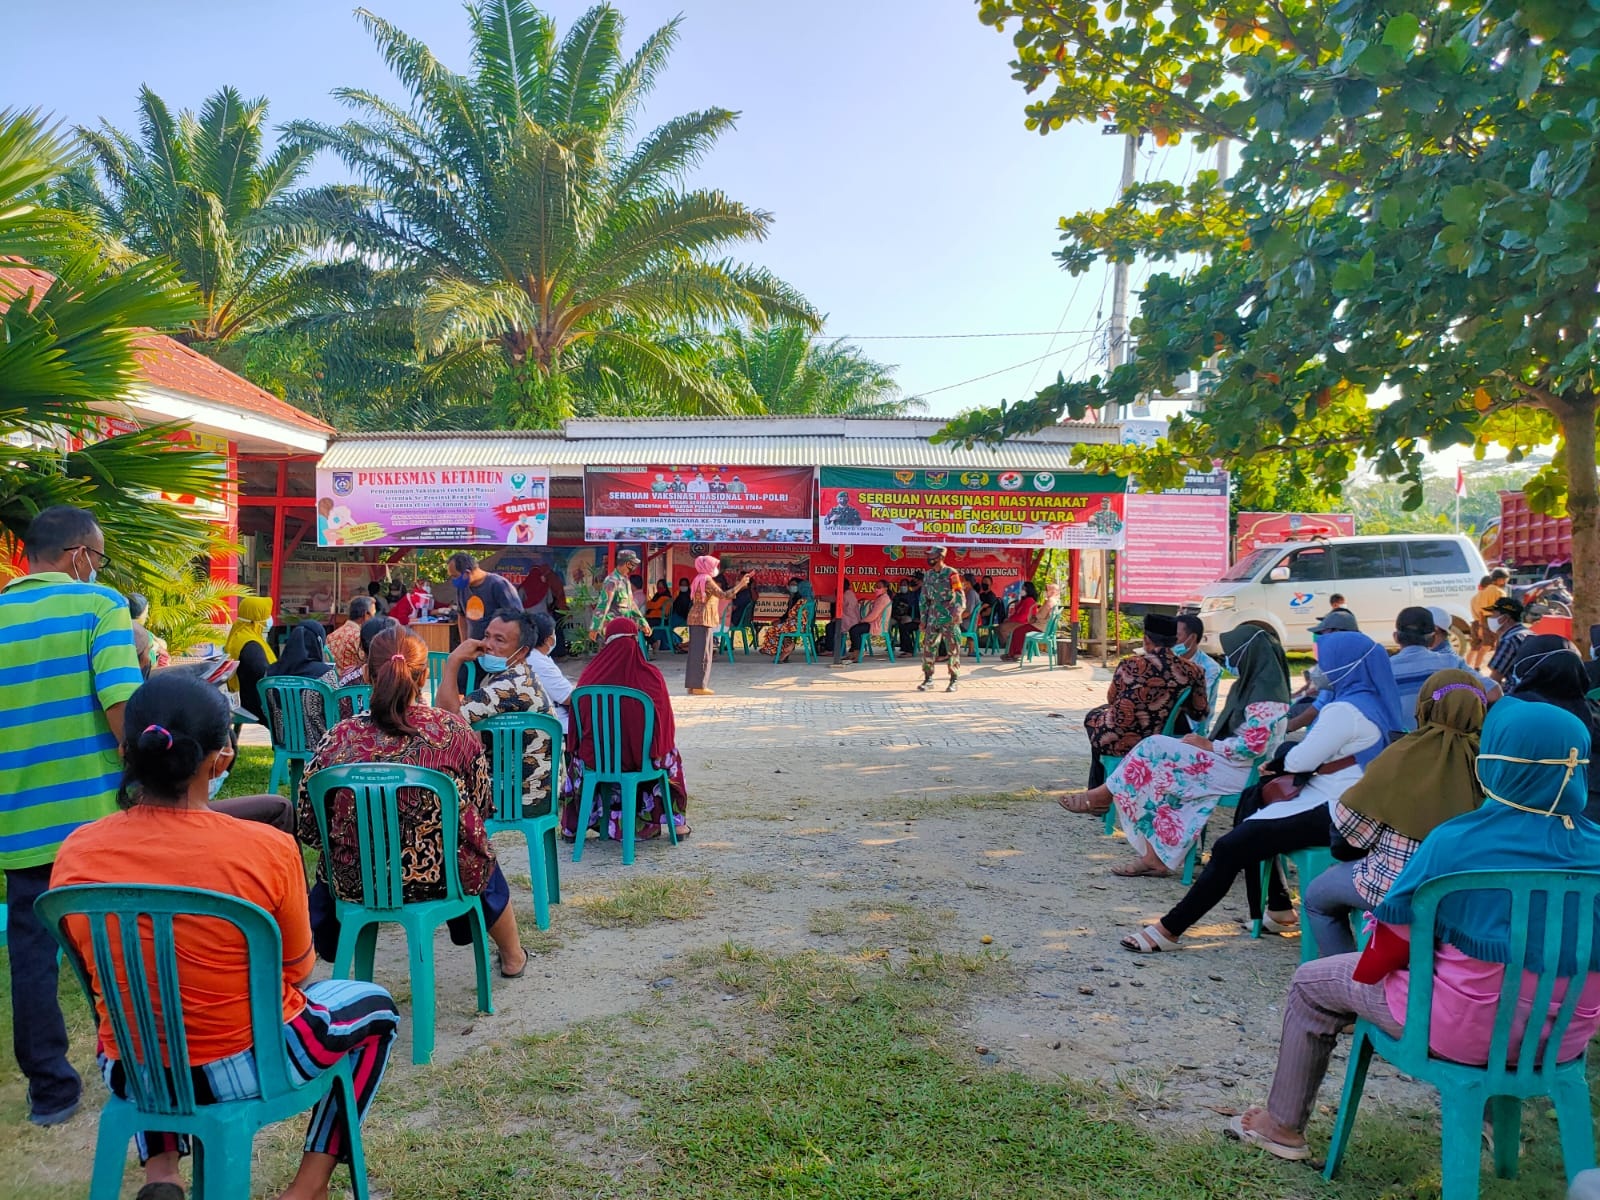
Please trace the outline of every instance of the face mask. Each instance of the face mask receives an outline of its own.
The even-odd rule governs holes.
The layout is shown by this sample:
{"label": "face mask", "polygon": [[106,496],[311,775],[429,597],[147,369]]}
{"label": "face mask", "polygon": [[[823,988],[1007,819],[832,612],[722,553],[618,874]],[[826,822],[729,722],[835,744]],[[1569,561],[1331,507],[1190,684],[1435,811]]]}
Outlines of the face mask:
{"label": "face mask", "polygon": [[796,585],[790,585],[787,589],[790,595],[795,595],[799,593],[799,587]]}
{"label": "face mask", "polygon": [[470,582],[470,574],[464,572],[452,577],[452,584],[458,590],[466,590]]}
{"label": "face mask", "polygon": [[1520,687],[1525,679],[1532,674],[1535,667],[1541,662],[1556,655],[1571,654],[1576,657],[1576,651],[1562,648],[1537,655],[1516,663],[1509,675],[1507,682],[1513,692]]}
{"label": "face mask", "polygon": [[1186,656],[1190,654],[1193,648],[1186,643],[1181,642],[1174,646],[1174,653],[1179,656]]}
{"label": "face mask", "polygon": [[490,673],[499,673],[508,669],[509,663],[507,658],[495,655],[483,654],[478,657],[477,661],[481,669]]}
{"label": "face mask", "polygon": [[264,630],[269,631],[274,627],[275,622],[275,618],[269,615],[264,622]]}
{"label": "face mask", "polygon": [[1240,655],[1238,662],[1242,662],[1243,651],[1258,637],[1262,635],[1262,631],[1258,628],[1237,650],[1224,656],[1223,663],[1224,669],[1233,674],[1239,674],[1234,655]]}
{"label": "face mask", "polygon": [[1488,617],[1487,622],[1488,626],[1491,631],[1498,632],[1504,623],[1502,618],[1498,617]]}
{"label": "face mask", "polygon": [[212,800],[216,799],[222,788],[229,774],[227,770],[220,775],[212,778],[208,782],[208,799]]}
{"label": "face mask", "polygon": [[1334,688],[1338,680],[1352,673],[1364,659],[1364,656],[1349,664],[1339,671],[1337,676],[1330,675],[1320,667],[1315,667],[1307,672],[1307,680],[1319,691]]}

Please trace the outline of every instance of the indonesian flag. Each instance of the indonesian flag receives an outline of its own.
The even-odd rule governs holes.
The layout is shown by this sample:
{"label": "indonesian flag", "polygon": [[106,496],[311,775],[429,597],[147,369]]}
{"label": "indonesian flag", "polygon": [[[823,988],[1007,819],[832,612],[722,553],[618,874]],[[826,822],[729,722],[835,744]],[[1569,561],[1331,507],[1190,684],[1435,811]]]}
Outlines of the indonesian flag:
{"label": "indonesian flag", "polygon": [[1455,495],[1458,497],[1464,497],[1467,493],[1466,483],[1463,470],[1459,465],[1458,467],[1455,484]]}

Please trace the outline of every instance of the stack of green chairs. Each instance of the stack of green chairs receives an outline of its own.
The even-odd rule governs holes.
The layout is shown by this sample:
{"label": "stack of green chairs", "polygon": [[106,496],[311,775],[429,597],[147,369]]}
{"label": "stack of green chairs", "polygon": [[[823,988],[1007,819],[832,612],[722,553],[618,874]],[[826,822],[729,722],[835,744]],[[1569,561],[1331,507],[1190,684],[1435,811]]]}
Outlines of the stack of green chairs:
{"label": "stack of green chairs", "polygon": [[324,681],[294,676],[270,676],[260,681],[258,688],[263,712],[266,717],[273,750],[273,760],[267,789],[275,794],[287,784],[290,799],[297,797],[305,764],[313,757],[316,749],[308,735],[305,705],[320,705],[324,731],[338,722],[338,711],[332,688]]}
{"label": "stack of green chairs", "polygon": [[[254,1134],[263,1127],[306,1111],[337,1088],[342,1112],[351,1116],[347,1129],[352,1193],[359,1200],[369,1195],[350,1063],[347,1058],[305,1083],[290,1067],[283,1034],[283,946],[278,926],[269,912],[240,898],[206,890],[166,886],[80,885],[53,889],[36,900],[36,912],[60,944],[94,1009],[95,995],[85,963],[64,930],[66,917],[80,918],[87,925],[102,1001],[126,1079],[127,1099],[107,1095],[101,1111],[89,1200],[116,1200],[121,1194],[129,1142],[138,1130],[153,1129],[187,1135],[193,1139],[193,1196],[207,1200],[249,1200]],[[258,1096],[247,1100],[199,1103],[195,1095],[181,1000],[175,919],[199,917],[232,925],[244,939],[247,952],[250,1019]],[[128,986],[104,986],[117,978],[119,961]],[[167,1054],[151,1056],[146,1049],[162,1046]]]}
{"label": "stack of green chairs", "polygon": [[[340,927],[333,976],[371,980],[379,924],[401,924],[408,947],[413,1014],[412,1027],[413,1063],[431,1063],[435,1039],[435,978],[434,935],[439,925],[460,916],[469,919],[476,965],[479,1011],[493,1014],[487,929],[480,899],[462,891],[458,855],[460,798],[453,778],[443,772],[402,764],[351,764],[324,768],[308,778],[307,789],[316,819],[325,863],[329,858],[330,809],[335,791],[348,790],[352,796],[362,888],[360,900],[345,900],[330,886]],[[402,787],[423,789],[436,795],[441,815],[443,898],[408,903],[403,900],[402,859],[398,793]]]}
{"label": "stack of green chairs", "polygon": [[[1391,1037],[1363,1018],[1356,1025],[1339,1113],[1326,1160],[1324,1176],[1332,1181],[1344,1159],[1373,1053],[1380,1053],[1400,1074],[1427,1082],[1439,1091],[1441,1102],[1442,1200],[1474,1200],[1479,1195],[1481,1144],[1486,1108],[1493,1126],[1493,1163],[1500,1178],[1516,1178],[1521,1141],[1522,1101],[1547,1096],[1558,1126],[1566,1180],[1596,1164],[1594,1128],[1586,1072],[1587,1047],[1565,1063],[1557,1055],[1588,977],[1600,889],[1600,871],[1463,871],[1432,879],[1414,895],[1407,1009],[1400,1038]],[[1436,911],[1449,896],[1483,891],[1502,893],[1509,918],[1512,965],[1527,962],[1530,916],[1543,914],[1543,938],[1535,948],[1546,969],[1539,973],[1506,969],[1486,1066],[1461,1065],[1430,1054]],[[1552,1021],[1530,1019],[1514,1042],[1511,1035],[1525,981],[1533,982],[1532,1012],[1548,1013],[1558,980],[1554,968],[1566,940],[1574,945],[1576,974],[1559,981],[1567,989]],[[1549,1031],[1541,1050],[1541,1032]]]}
{"label": "stack of green chairs", "polygon": [[[486,823],[490,835],[503,832],[520,833],[527,843],[537,926],[541,929],[551,928],[550,904],[561,902],[556,851],[559,821],[564,735],[557,718],[547,713],[503,713],[474,723],[473,729],[487,739],[495,813]],[[550,805],[547,813],[532,815],[524,814],[523,758],[526,738],[536,732],[543,732],[550,738]]]}
{"label": "stack of green chairs", "polygon": [[[659,781],[664,799],[664,816],[672,843],[677,843],[668,772],[652,766],[650,752],[656,715],[652,699],[645,693],[635,689],[607,686],[576,687],[569,701],[570,713],[579,742],[587,729],[592,735],[595,759],[593,767],[585,763],[572,859],[574,863],[581,861],[587,831],[593,818],[595,796],[600,783],[615,783],[619,786],[621,857],[623,866],[634,862],[639,787]],[[622,719],[622,704],[639,704],[643,710],[643,734],[637,757],[641,769],[627,771]]]}

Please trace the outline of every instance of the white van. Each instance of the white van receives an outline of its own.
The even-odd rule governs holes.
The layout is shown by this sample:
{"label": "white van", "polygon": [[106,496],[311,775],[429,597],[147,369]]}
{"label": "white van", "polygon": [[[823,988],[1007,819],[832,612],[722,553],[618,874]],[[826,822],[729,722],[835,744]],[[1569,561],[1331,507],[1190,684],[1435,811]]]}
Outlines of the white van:
{"label": "white van", "polygon": [[1394,535],[1325,538],[1262,548],[1237,562],[1227,573],[1184,606],[1184,611],[1199,613],[1206,625],[1205,650],[1220,653],[1219,635],[1241,625],[1259,625],[1275,630],[1287,651],[1309,651],[1313,645],[1309,628],[1330,610],[1329,596],[1340,593],[1365,634],[1388,646],[1399,611],[1410,606],[1439,606],[1451,614],[1458,639],[1470,628],[1470,602],[1486,569],[1476,545],[1466,536],[1440,534]]}

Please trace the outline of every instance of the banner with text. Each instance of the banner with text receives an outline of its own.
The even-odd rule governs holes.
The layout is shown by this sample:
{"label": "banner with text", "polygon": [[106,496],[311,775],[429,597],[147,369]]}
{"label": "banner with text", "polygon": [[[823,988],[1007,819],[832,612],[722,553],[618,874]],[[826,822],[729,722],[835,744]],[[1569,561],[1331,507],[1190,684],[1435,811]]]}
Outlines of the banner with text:
{"label": "banner with text", "polygon": [[1347,513],[1323,513],[1319,514],[1297,513],[1240,512],[1237,517],[1237,529],[1235,541],[1235,558],[1242,558],[1266,546],[1325,537],[1353,536],[1355,532],[1355,516]]}
{"label": "banner with text", "polygon": [[891,470],[823,467],[821,471],[821,541],[829,543],[1019,547],[1063,549],[1088,548],[1121,549],[1124,544],[1125,479],[1114,476],[1056,472]]}
{"label": "banner with text", "polygon": [[760,543],[808,543],[812,541],[814,470],[810,467],[678,466],[638,467],[587,466],[584,478],[585,539],[589,541]]}
{"label": "banner with text", "polygon": [[391,546],[545,545],[549,538],[549,478],[547,468],[501,467],[377,470],[317,470],[317,521],[319,546],[358,546],[371,544]]}
{"label": "banner with text", "polygon": [[1194,597],[1226,571],[1229,563],[1229,483],[1227,471],[1188,473],[1183,486],[1152,494],[1137,492],[1127,497],[1127,543],[1119,562],[1121,600],[1126,603],[1180,605]]}

